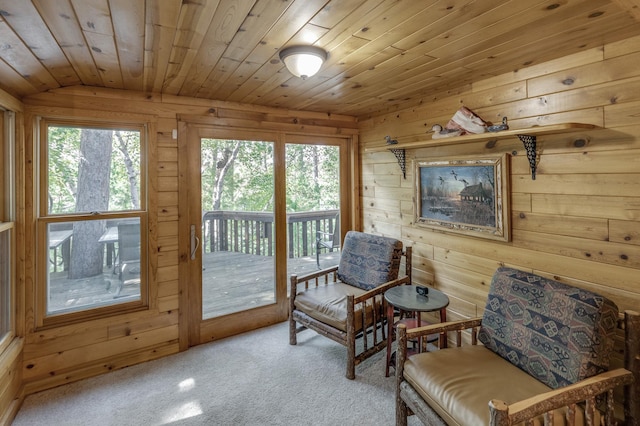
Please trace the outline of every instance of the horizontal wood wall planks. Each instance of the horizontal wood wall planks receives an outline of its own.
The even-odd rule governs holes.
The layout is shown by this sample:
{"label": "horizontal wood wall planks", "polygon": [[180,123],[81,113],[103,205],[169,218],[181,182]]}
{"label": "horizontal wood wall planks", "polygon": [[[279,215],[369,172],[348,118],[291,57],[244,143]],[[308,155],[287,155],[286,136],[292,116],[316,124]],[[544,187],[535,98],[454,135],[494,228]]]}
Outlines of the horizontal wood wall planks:
{"label": "horizontal wood wall planks", "polygon": [[[622,309],[636,309],[640,304],[640,288],[636,278],[640,269],[637,226],[640,221],[640,124],[637,117],[638,102],[636,86],[640,80],[640,72],[628,62],[640,54],[640,37],[601,46],[594,46],[593,50],[476,82],[471,86],[415,107],[376,115],[359,122],[363,178],[363,207],[365,230],[403,239],[419,253],[433,253],[414,262],[414,276],[417,284],[432,284],[459,301],[448,308],[452,315],[463,317],[483,310],[492,269],[503,264],[534,272],[593,290],[611,297]],[[424,229],[414,225],[414,202],[410,199],[415,179],[413,161],[478,156],[508,152],[511,158],[511,201],[512,241],[508,243],[487,242]],[[431,126],[436,123],[445,124],[462,104],[484,118],[497,122],[506,115],[512,128],[491,144],[492,134],[464,136],[443,142],[431,139]],[[522,145],[515,135],[530,129],[561,129],[564,123],[584,123],[586,127],[538,135],[538,171],[536,180],[531,179],[528,161]],[[384,143],[386,134],[399,141],[398,148],[406,148],[407,178],[403,179],[395,157]]]}

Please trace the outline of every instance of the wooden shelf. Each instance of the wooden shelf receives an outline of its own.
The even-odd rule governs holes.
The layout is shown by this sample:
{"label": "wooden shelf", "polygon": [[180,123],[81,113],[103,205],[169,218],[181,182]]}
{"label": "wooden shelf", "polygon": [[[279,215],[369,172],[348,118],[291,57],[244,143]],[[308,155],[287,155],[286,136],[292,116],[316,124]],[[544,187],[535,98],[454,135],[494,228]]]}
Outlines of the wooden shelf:
{"label": "wooden shelf", "polygon": [[595,125],[579,123],[563,123],[553,125],[543,126],[539,126],[528,128],[507,130],[499,132],[488,132],[480,134],[473,134],[455,137],[435,139],[388,145],[377,147],[365,148],[365,152],[377,152],[390,151],[395,155],[401,168],[404,177],[406,180],[406,159],[405,150],[431,147],[464,144],[485,141],[494,141],[516,137],[520,139],[526,150],[531,170],[532,179],[535,180],[537,160],[536,144],[538,136],[544,135],[568,133],[584,130],[590,130],[596,128]]}
{"label": "wooden shelf", "polygon": [[542,135],[568,133],[583,130],[590,130],[595,128],[596,126],[590,124],[576,123],[564,123],[560,124],[519,129],[512,129],[499,132],[488,132],[480,134],[473,134],[455,137],[435,139],[403,143],[399,143],[394,145],[386,145],[378,147],[365,148],[365,152],[382,152],[391,149],[412,149],[470,143],[482,141],[499,140],[517,137],[519,135],[540,136]]}

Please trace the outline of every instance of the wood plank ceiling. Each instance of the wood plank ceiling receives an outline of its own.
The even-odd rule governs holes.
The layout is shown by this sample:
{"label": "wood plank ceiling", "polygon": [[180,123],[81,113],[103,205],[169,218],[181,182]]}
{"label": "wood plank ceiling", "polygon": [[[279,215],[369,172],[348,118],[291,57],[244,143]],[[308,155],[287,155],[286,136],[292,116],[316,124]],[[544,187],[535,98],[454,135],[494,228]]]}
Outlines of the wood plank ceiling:
{"label": "wood plank ceiling", "polygon": [[[20,98],[60,87],[84,85],[352,115],[361,117],[428,99],[479,80],[640,34],[640,0],[217,0],[0,0],[0,88]],[[308,43],[324,48],[330,56],[318,74],[304,81],[289,74],[277,56],[283,47]]]}

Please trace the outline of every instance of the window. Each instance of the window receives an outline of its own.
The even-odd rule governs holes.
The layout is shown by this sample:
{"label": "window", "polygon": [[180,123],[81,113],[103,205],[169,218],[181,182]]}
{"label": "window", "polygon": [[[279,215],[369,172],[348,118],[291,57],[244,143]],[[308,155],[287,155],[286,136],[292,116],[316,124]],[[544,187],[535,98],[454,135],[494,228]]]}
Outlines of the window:
{"label": "window", "polygon": [[14,215],[15,211],[14,194],[14,132],[15,126],[13,113],[0,110],[0,164],[2,168],[0,172],[0,353],[8,345],[15,333],[14,326],[14,232]]}
{"label": "window", "polygon": [[41,141],[39,148],[39,185],[38,254],[38,282],[45,283],[39,293],[41,324],[109,313],[127,307],[138,307],[146,303],[146,248],[145,240],[147,225],[144,157],[146,134],[144,126],[117,126],[109,124],[82,124],[42,120],[40,129]]}

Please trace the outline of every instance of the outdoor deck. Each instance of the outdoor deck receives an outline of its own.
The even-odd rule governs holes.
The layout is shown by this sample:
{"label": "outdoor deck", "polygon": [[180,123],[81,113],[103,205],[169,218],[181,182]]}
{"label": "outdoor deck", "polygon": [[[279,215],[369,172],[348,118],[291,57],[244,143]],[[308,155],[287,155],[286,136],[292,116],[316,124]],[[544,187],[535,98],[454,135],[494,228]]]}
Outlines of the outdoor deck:
{"label": "outdoor deck", "polygon": [[[242,310],[274,302],[274,285],[273,278],[274,258],[269,256],[249,255],[236,252],[223,252],[205,253],[203,259],[203,318],[211,318]],[[135,285],[123,286],[122,291],[116,296],[117,279],[112,268],[106,268],[104,274],[100,276],[75,280],[68,280],[65,271],[59,271],[51,274],[49,310],[53,312],[77,309],[83,306],[99,303],[107,304],[116,300],[120,303],[123,299],[137,297],[139,290]],[[288,258],[288,275],[295,273],[300,274],[317,270],[316,260],[315,256]],[[338,263],[340,251],[328,252],[320,254],[320,267],[327,267]]]}

